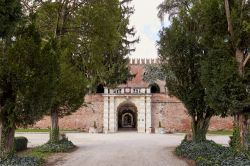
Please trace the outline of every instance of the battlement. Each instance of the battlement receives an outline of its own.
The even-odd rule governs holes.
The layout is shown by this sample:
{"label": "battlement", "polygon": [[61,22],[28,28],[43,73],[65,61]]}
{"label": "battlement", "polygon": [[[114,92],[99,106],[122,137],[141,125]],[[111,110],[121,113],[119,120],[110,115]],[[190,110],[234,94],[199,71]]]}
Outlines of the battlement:
{"label": "battlement", "polygon": [[160,60],[159,59],[155,59],[151,58],[150,59],[146,58],[131,58],[129,59],[130,63],[130,64],[135,65],[151,64],[159,64],[160,62]]}

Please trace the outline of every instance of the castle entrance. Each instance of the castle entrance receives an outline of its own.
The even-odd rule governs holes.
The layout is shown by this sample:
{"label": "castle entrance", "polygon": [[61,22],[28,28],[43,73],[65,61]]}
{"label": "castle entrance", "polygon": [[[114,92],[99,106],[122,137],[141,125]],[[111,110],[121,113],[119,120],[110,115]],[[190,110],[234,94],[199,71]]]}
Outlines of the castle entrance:
{"label": "castle entrance", "polygon": [[119,130],[135,130],[141,133],[150,133],[151,131],[151,93],[149,88],[134,88],[127,87],[123,88],[110,89],[106,88],[105,89],[103,94],[104,98],[103,127],[105,133],[111,132],[112,133],[116,132]]}
{"label": "castle entrance", "polygon": [[125,129],[129,130],[133,129],[136,130],[137,128],[137,109],[134,105],[127,103],[123,105],[121,105],[118,109],[118,130],[127,130]]}

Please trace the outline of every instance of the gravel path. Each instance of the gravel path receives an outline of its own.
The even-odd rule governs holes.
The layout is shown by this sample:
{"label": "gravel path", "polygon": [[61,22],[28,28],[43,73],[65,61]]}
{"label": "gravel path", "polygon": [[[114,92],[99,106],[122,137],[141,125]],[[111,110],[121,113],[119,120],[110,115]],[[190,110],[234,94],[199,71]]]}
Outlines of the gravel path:
{"label": "gravel path", "polygon": [[[110,134],[97,134],[75,133],[68,133],[67,137],[75,143],[79,148],[74,152],[64,155],[63,158],[56,163],[57,166],[124,166],[187,166],[187,163],[183,160],[179,159],[173,154],[175,147],[179,145],[185,134],[160,135],[156,134],[143,134],[127,132],[120,132],[122,133]],[[43,143],[48,140],[48,134],[26,134],[22,133],[16,135],[22,135],[27,137],[30,141],[28,146],[35,146]],[[210,136],[207,138],[215,140],[218,143],[225,144],[226,146],[228,139],[226,136]]]}

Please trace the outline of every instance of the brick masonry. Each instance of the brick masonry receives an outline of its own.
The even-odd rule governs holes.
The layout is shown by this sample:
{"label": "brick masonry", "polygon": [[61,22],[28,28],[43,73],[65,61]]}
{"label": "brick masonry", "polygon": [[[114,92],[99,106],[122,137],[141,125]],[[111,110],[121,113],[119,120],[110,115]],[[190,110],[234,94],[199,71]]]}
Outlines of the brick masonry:
{"label": "brick masonry", "polygon": [[[159,126],[159,122],[161,122],[162,126],[166,128],[166,130],[170,132],[187,131],[191,131],[191,120],[187,113],[185,107],[177,98],[167,95],[164,81],[157,81],[156,83],[159,85],[161,93],[156,94],[152,94],[151,100],[152,120],[152,128],[153,130]],[[83,106],[74,113],[59,120],[59,124],[60,128],[69,129],[79,129],[83,131],[88,131],[89,127],[93,126],[95,120],[99,131],[103,130],[103,120],[104,100],[102,94],[90,94],[85,97],[85,103],[87,103],[87,106]],[[145,88],[149,87],[149,84],[143,81],[142,78],[144,71],[144,63],[156,63],[156,60],[141,60],[135,59],[131,61],[130,68],[132,73],[136,75],[135,78],[130,81],[125,85],[121,85],[118,87],[140,87]],[[211,119],[209,130],[213,130],[232,129],[233,118],[230,117],[226,118],[215,117]],[[46,128],[50,127],[50,117],[43,117],[45,118],[38,122],[32,127],[39,128]]]}

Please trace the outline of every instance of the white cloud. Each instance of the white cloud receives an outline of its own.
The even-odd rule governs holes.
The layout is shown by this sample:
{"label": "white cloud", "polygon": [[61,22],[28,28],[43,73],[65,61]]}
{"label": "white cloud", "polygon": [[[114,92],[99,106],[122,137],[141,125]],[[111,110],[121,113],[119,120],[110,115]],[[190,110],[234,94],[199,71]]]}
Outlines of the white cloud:
{"label": "white cloud", "polygon": [[161,23],[158,17],[157,16],[158,11],[157,8],[158,5],[164,1],[162,0],[133,0],[133,1],[131,5],[135,7],[135,11],[134,15],[131,16],[130,24],[136,28],[137,36],[139,36],[140,40],[139,44],[135,44],[136,50],[136,51],[132,53],[133,54],[129,57],[136,58],[156,58],[157,56],[156,40],[158,40],[158,33],[161,28]]}

